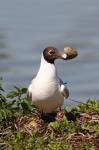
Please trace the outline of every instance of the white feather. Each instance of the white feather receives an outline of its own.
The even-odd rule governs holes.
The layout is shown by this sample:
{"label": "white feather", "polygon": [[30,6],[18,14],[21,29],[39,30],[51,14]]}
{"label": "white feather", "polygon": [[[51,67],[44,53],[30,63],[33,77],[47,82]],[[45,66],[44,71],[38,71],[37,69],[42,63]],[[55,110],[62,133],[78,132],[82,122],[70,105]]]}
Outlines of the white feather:
{"label": "white feather", "polygon": [[57,77],[57,73],[55,65],[47,62],[44,58],[43,55],[42,55],[40,68],[37,74],[37,75],[32,81],[28,89],[28,93],[32,93],[29,95],[32,95],[32,103],[40,109],[41,111],[46,112],[50,112],[54,110],[58,107],[59,107],[63,104],[64,98],[64,97],[68,97],[66,95],[66,91],[64,85],[61,83],[63,83],[62,80],[61,80]]}

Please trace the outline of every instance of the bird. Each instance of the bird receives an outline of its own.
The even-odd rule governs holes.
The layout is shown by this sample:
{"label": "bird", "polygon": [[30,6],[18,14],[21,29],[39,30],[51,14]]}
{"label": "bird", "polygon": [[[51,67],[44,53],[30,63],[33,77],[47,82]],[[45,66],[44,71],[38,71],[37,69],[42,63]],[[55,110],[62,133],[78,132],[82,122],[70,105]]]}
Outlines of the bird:
{"label": "bird", "polygon": [[32,104],[38,108],[40,112],[45,113],[50,113],[54,111],[58,108],[62,108],[61,107],[63,104],[65,98],[68,98],[69,94],[69,91],[65,84],[59,76],[58,78],[57,70],[55,64],[55,60],[58,59],[66,60],[67,58],[67,57],[66,53],[63,53],[61,52],[56,48],[52,46],[49,46],[44,49],[41,56],[41,61],[39,69],[36,76],[33,78],[28,88],[27,92],[28,100],[29,98],[32,102]]}

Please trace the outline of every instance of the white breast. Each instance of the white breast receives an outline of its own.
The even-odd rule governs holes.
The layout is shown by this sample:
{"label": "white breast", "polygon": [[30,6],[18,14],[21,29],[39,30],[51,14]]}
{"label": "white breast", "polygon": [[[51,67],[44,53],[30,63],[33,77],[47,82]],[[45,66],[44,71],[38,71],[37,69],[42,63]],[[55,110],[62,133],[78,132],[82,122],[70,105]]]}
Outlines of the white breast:
{"label": "white breast", "polygon": [[57,74],[56,69],[54,64],[47,63],[44,59],[45,58],[42,58],[41,63],[41,65],[37,75],[30,85],[28,89],[28,91],[32,93],[32,101],[34,105],[38,107],[41,111],[46,112],[50,112],[54,110],[58,107],[62,105],[64,98],[61,94],[60,92],[60,88],[59,79],[57,78]]}

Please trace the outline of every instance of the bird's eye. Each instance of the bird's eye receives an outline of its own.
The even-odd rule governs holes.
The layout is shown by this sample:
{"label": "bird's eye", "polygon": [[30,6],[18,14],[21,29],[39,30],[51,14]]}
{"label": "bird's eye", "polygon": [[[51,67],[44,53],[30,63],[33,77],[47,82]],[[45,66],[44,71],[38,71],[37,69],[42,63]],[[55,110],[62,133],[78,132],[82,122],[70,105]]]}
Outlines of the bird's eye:
{"label": "bird's eye", "polygon": [[49,55],[53,55],[54,53],[54,51],[53,50],[49,50],[48,54],[49,52]]}

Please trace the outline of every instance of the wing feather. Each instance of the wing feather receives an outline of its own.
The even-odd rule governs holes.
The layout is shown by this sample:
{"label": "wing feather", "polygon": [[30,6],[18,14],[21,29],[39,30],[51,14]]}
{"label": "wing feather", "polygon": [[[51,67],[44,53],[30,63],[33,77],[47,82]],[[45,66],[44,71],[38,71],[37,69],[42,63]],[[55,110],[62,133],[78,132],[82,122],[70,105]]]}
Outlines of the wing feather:
{"label": "wing feather", "polygon": [[69,96],[69,91],[65,84],[62,80],[62,79],[59,78],[60,86],[60,91],[62,95],[66,98],[70,97]]}

